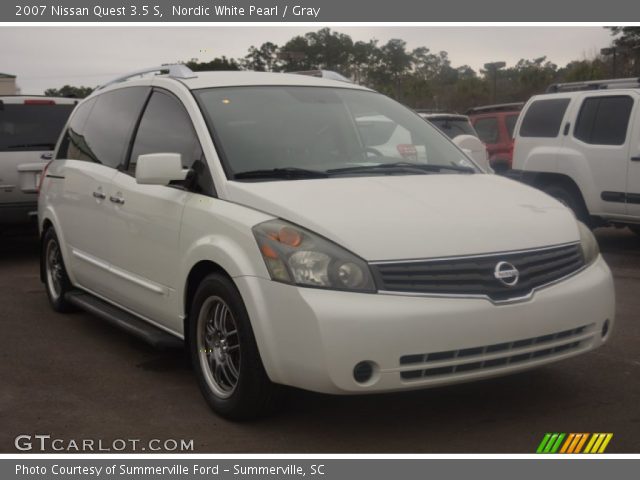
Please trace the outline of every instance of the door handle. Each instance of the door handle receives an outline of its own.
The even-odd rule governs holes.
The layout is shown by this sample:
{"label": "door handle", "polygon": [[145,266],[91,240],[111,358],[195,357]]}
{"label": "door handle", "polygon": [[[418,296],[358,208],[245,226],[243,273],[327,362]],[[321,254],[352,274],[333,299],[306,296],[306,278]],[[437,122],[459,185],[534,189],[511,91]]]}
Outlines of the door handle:
{"label": "door handle", "polygon": [[106,198],[106,195],[103,193],[98,191],[94,191],[93,193],[93,197],[97,199],[102,200]]}
{"label": "door handle", "polygon": [[114,196],[110,196],[110,201],[116,204],[120,204],[121,205],[125,203],[125,201],[123,198]]}
{"label": "door handle", "polygon": [[631,161],[634,161],[639,162],[640,160],[640,155],[638,156],[631,157]]}
{"label": "door handle", "polygon": [[45,153],[41,154],[40,158],[44,160],[51,160],[53,158],[53,154],[51,153]]}

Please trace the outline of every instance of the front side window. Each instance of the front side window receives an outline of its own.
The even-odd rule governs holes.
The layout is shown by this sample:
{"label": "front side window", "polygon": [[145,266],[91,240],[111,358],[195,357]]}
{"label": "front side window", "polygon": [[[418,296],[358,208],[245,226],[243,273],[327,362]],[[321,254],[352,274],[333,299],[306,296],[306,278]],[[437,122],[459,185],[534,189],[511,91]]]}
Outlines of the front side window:
{"label": "front side window", "polygon": [[178,100],[169,94],[155,90],[150,99],[140,122],[129,161],[128,171],[134,176],[138,155],[154,153],[181,153],[183,168],[190,168],[194,162],[202,158],[202,150],[188,114]]}
{"label": "front side window", "polygon": [[410,110],[385,96],[367,91],[345,88],[282,86],[205,88],[194,92],[218,148],[225,162],[228,177],[238,179],[248,172],[280,169],[288,172],[305,170],[320,175],[331,176],[345,173],[362,175],[397,174],[418,174],[427,170],[445,173],[474,172],[478,169],[447,139],[434,128]]}
{"label": "front side window", "polygon": [[521,137],[533,137],[554,138],[558,136],[561,124],[566,110],[570,101],[568,98],[559,98],[557,99],[546,99],[534,101],[529,107],[526,112],[521,125],[519,133]]}
{"label": "front side window", "polygon": [[56,156],[57,159],[66,159],[86,161],[92,161],[88,148],[84,140],[84,127],[97,98],[92,98],[82,103],[76,108],[71,117],[68,126]]}
{"label": "front side window", "polygon": [[476,121],[474,125],[480,139],[486,144],[493,144],[498,143],[499,139],[499,131],[498,122],[496,117],[488,117],[484,118],[481,118]]}
{"label": "front side window", "polygon": [[53,150],[68,118],[74,107],[74,104],[61,104],[35,103],[13,104],[0,102],[0,151],[24,151]]}
{"label": "front side window", "polygon": [[633,99],[628,96],[612,96],[608,97],[591,97],[584,100],[579,113],[574,131],[574,137],[586,143],[601,145],[623,145],[625,142],[630,115],[633,105]]}
{"label": "front side window", "polygon": [[88,160],[114,168],[122,164],[129,144],[133,129],[148,95],[149,88],[145,87],[127,87],[102,94],[98,96],[86,122],[80,138],[76,139],[83,156]]}

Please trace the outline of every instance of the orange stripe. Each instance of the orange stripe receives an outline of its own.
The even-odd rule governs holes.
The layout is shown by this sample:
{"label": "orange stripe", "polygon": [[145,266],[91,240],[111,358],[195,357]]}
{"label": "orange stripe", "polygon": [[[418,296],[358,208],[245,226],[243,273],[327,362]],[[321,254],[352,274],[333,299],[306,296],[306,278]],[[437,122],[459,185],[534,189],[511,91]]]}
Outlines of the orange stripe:
{"label": "orange stripe", "polygon": [[576,446],[581,438],[581,434],[575,434],[575,437],[567,452],[567,453],[571,454],[574,453],[574,450]]}
{"label": "orange stripe", "polygon": [[576,434],[572,433],[567,437],[567,439],[564,443],[559,453],[564,454],[562,453],[566,453],[568,447],[574,438]]}
{"label": "orange stripe", "polygon": [[583,432],[582,437],[576,448],[574,453],[581,453],[581,451],[589,435],[588,433],[584,433]]}

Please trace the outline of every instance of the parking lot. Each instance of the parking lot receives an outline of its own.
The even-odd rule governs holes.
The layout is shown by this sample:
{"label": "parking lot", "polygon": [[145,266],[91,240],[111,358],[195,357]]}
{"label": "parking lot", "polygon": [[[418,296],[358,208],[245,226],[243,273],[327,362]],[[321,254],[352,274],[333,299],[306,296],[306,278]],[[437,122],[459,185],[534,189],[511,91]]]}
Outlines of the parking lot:
{"label": "parking lot", "polygon": [[608,453],[638,452],[640,444],[640,238],[625,229],[601,229],[596,232],[602,250],[615,275],[617,302],[617,324],[609,344],[592,353],[519,375],[458,386],[409,393],[353,397],[334,397],[292,390],[277,415],[254,423],[230,423],[211,413],[198,391],[195,378],[180,351],[159,352],[86,313],[56,314],[49,307],[38,273],[38,243],[34,237],[14,234],[0,235],[0,318],[2,322],[0,376],[0,452],[15,452],[14,439],[19,434],[46,434],[65,439],[193,439],[195,452],[327,452],[344,453],[533,452],[545,432],[614,432]]}

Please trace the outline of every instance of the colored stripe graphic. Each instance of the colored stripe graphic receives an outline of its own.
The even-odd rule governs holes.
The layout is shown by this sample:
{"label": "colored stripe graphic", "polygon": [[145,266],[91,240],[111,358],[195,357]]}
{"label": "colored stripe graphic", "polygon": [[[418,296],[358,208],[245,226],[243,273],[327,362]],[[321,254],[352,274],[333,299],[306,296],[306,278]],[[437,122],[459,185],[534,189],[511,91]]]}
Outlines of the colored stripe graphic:
{"label": "colored stripe graphic", "polygon": [[564,454],[575,454],[586,453],[584,454],[604,453],[613,436],[612,433],[568,433],[546,433],[537,448],[535,453],[548,454],[553,454],[557,453]]}

